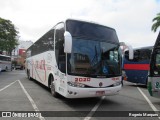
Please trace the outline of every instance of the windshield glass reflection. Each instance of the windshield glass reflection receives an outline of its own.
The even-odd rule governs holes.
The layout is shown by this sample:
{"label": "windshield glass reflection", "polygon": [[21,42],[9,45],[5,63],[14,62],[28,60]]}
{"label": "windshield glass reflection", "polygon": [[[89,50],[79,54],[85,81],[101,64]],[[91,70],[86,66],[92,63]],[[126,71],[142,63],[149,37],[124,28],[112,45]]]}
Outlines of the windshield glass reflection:
{"label": "windshield glass reflection", "polygon": [[89,76],[91,75],[102,76],[120,75],[121,74],[120,67],[120,58],[119,47],[118,45],[105,42],[96,41],[83,39],[73,39],[73,43],[72,52],[69,56],[68,54],[68,74],[73,74]]}

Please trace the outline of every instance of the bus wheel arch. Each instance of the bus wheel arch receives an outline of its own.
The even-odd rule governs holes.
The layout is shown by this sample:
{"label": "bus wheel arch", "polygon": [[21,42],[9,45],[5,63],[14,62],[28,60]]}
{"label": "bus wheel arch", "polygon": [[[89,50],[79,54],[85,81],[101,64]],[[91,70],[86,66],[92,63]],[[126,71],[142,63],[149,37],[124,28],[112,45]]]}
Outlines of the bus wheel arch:
{"label": "bus wheel arch", "polygon": [[146,84],[146,88],[148,84],[148,77],[147,75],[145,86]]}
{"label": "bus wheel arch", "polygon": [[58,97],[58,94],[55,89],[55,85],[54,78],[52,74],[50,74],[49,77],[48,82],[48,86],[50,89],[51,95],[54,97]]}

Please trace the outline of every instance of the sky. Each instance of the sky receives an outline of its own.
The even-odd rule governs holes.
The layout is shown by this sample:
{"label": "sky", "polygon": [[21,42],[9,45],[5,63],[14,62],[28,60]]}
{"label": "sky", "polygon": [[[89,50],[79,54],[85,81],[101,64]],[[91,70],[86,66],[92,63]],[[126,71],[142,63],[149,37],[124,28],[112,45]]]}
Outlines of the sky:
{"label": "sky", "polygon": [[151,31],[151,27],[153,23],[152,20],[160,11],[160,0],[0,0],[0,17],[6,19],[11,20],[16,27],[19,32],[20,40],[30,40],[34,42],[37,40],[57,23],[62,21],[67,18],[81,19],[84,20],[91,21],[105,25],[114,28],[116,31],[120,42],[124,42],[129,44],[135,48],[137,47],[150,46],[154,45],[156,39],[160,28],[155,33]]}

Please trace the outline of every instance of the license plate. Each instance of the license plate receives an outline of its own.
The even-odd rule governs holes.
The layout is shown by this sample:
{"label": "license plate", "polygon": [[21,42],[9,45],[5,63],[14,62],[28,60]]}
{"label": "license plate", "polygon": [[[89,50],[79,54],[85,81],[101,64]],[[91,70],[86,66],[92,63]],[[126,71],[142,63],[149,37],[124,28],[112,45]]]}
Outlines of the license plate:
{"label": "license plate", "polygon": [[105,91],[96,91],[96,95],[104,95],[105,93]]}

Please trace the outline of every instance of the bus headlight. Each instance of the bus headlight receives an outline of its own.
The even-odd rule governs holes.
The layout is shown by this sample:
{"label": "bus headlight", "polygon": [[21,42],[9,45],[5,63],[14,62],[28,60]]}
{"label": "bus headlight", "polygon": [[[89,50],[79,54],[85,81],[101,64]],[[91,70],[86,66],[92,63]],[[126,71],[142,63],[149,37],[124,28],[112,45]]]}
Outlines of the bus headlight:
{"label": "bus headlight", "polygon": [[84,84],[76,82],[69,81],[68,84],[69,85],[73,87],[79,87],[84,88],[86,86]]}

